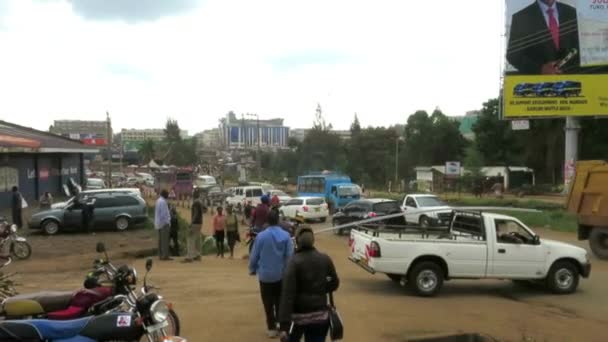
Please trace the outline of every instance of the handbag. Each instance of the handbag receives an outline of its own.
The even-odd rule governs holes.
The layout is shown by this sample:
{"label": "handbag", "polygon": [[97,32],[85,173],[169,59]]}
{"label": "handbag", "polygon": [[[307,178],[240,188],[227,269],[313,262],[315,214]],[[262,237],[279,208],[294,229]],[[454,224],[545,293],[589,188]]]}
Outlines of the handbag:
{"label": "handbag", "polygon": [[328,292],[329,302],[329,323],[330,327],[329,329],[330,337],[331,341],[339,341],[343,339],[343,333],[344,329],[342,320],[335,306],[332,292]]}

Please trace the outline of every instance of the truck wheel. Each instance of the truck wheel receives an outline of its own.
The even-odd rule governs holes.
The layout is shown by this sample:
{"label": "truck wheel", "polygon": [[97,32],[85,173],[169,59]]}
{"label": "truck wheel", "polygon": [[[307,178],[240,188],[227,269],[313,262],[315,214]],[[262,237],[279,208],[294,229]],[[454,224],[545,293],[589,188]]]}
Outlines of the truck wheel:
{"label": "truck wheel", "polygon": [[549,290],[556,294],[569,294],[575,292],[578,286],[579,280],[579,272],[577,267],[570,261],[557,261],[551,268],[546,279],[546,285]]}
{"label": "truck wheel", "polygon": [[428,297],[436,295],[442,287],[444,279],[444,273],[441,267],[437,263],[430,261],[424,261],[415,265],[408,275],[408,284],[419,296]]}
{"label": "truck wheel", "polygon": [[419,221],[419,225],[424,228],[427,228],[431,226],[430,219],[428,217],[424,216],[422,216]]}
{"label": "truck wheel", "polygon": [[608,228],[593,228],[590,233],[589,240],[590,247],[592,251],[598,258],[603,259],[608,259]]}

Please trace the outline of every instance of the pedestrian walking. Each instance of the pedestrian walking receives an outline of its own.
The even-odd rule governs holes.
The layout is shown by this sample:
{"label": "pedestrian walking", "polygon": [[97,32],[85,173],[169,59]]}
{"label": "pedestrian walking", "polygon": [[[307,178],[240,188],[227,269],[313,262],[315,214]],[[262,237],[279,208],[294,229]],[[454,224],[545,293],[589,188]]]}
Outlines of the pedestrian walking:
{"label": "pedestrian walking", "polygon": [[261,198],[261,202],[255,209],[252,215],[252,226],[256,232],[261,232],[266,226],[268,217],[270,210],[269,206],[270,200],[269,196],[263,195]]}
{"label": "pedestrian walking", "polygon": [[170,213],[171,217],[170,230],[170,251],[172,256],[179,257],[180,253],[179,238],[179,222],[178,213],[175,204],[170,204]]}
{"label": "pedestrian walking", "polygon": [[296,240],[297,250],[288,263],[284,274],[282,286],[279,316],[282,342],[299,342],[303,336],[306,342],[323,342],[328,334],[329,326],[328,294],[337,290],[339,286],[339,280],[332,260],[328,255],[321,253],[314,248],[314,232],[309,226],[301,226],[296,233]]}
{"label": "pedestrian walking", "polygon": [[223,209],[221,206],[216,208],[217,214],[213,218],[213,223],[214,237],[216,241],[216,245],[217,253],[216,257],[224,258],[224,243],[226,227],[226,217],[223,213]]}
{"label": "pedestrian walking", "polygon": [[168,190],[162,190],[160,196],[156,202],[155,209],[155,228],[159,233],[159,244],[158,242],[159,256],[160,260],[172,260],[169,255],[169,247],[170,231],[171,217],[167,200],[169,195]]}
{"label": "pedestrian walking", "polygon": [[268,215],[268,222],[269,226],[256,237],[249,263],[249,269],[250,275],[257,275],[260,285],[260,291],[265,313],[268,335],[271,338],[278,337],[278,317],[280,305],[281,289],[281,283],[286,265],[288,260],[293,254],[293,244],[290,235],[278,225],[279,221],[279,215],[276,210],[272,210]]}
{"label": "pedestrian walking", "polygon": [[201,261],[201,231],[203,220],[204,207],[200,198],[200,190],[196,189],[193,193],[194,202],[193,202],[191,210],[191,224],[188,233],[187,242],[188,240],[187,250],[188,248],[188,254],[184,262]]}
{"label": "pedestrian walking", "polygon": [[51,208],[53,201],[52,195],[47,191],[40,197],[39,202],[39,206],[41,210],[46,210]]}
{"label": "pedestrian walking", "polygon": [[80,203],[82,220],[82,225],[86,232],[89,233],[93,230],[94,226],[94,214],[95,208],[96,198],[90,198],[85,195]]}
{"label": "pedestrian walking", "polygon": [[25,202],[21,194],[18,190],[18,186],[12,186],[12,200],[11,204],[12,222],[14,224],[19,228],[22,228],[23,224],[22,211]]}
{"label": "pedestrian walking", "polygon": [[251,219],[254,208],[253,207],[251,201],[246,201],[243,212],[243,224],[247,224],[251,225]]}
{"label": "pedestrian walking", "polygon": [[234,257],[234,249],[237,241],[240,241],[238,217],[234,212],[232,206],[227,206],[226,223],[226,234],[228,245],[230,252],[230,258],[233,259]]}

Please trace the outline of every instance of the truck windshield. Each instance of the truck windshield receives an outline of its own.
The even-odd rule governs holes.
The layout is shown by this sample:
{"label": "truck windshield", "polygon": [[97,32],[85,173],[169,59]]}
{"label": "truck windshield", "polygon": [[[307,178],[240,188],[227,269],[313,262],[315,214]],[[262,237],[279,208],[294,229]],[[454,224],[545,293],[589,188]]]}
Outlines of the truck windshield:
{"label": "truck windshield", "polygon": [[338,195],[341,196],[353,196],[360,195],[360,192],[358,187],[354,186],[340,186],[338,189]]}
{"label": "truck windshield", "polygon": [[440,200],[439,198],[432,196],[427,196],[423,197],[418,197],[417,200],[419,207],[434,207],[445,206],[445,203]]}

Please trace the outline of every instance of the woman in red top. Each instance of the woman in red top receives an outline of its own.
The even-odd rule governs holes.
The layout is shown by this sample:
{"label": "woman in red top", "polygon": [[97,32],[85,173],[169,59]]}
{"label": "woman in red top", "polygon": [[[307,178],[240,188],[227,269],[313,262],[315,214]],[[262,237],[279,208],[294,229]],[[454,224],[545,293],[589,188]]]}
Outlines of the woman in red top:
{"label": "woman in red top", "polygon": [[213,219],[213,223],[214,237],[216,241],[216,245],[217,253],[216,257],[224,258],[224,242],[226,226],[226,217],[223,213],[223,207],[217,207],[217,213]]}

